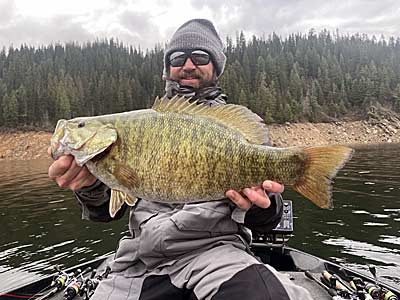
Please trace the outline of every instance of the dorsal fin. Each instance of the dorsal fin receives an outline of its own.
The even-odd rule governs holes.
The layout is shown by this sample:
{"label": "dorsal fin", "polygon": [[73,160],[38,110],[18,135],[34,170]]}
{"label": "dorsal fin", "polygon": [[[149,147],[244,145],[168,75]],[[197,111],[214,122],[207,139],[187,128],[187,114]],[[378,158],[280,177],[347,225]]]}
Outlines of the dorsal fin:
{"label": "dorsal fin", "polygon": [[186,114],[199,116],[211,119],[216,122],[222,123],[226,126],[236,130],[244,136],[250,143],[257,144],[265,144],[269,142],[268,131],[264,122],[259,116],[244,106],[232,104],[218,104],[211,106],[205,103],[200,103],[196,101],[190,102],[190,98],[174,96],[173,98],[169,99],[165,96],[161,98],[157,97],[153,105],[152,109],[158,112],[170,112],[182,114]]}

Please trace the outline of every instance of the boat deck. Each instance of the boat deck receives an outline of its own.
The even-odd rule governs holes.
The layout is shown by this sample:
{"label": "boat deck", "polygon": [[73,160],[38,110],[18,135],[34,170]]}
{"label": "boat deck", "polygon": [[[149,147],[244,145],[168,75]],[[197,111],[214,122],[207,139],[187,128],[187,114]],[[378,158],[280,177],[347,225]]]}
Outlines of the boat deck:
{"label": "boat deck", "polygon": [[[332,300],[332,296],[329,295],[327,291],[320,286],[315,282],[307,277],[306,277],[304,272],[280,272],[286,274],[293,282],[299,286],[301,286],[308,290],[311,295],[313,299],[317,299],[322,300],[328,299]],[[320,274],[321,273],[311,273],[313,274],[315,278],[319,278]]]}
{"label": "boat deck", "polygon": [[[374,279],[361,274],[355,271],[292,248],[286,247],[275,247],[267,244],[255,243],[252,249],[257,257],[263,262],[273,267],[281,273],[288,277],[294,284],[304,287],[311,295],[313,299],[324,300],[334,298],[327,292],[328,288],[322,284],[320,280],[322,272],[327,271],[340,277],[345,278],[352,278],[357,277],[361,278],[366,282],[374,282]],[[43,299],[64,300],[64,291],[61,291],[49,297],[42,297],[49,292],[48,287],[57,275],[55,274],[29,284],[14,288],[7,291],[0,291],[0,300],[10,300],[18,298],[30,299],[28,296],[36,295],[31,299]],[[97,270],[98,274],[103,274],[105,268],[108,263],[107,259],[112,259],[112,255],[107,258],[102,258],[65,270],[69,274],[78,270],[84,270],[89,267]],[[400,298],[400,291],[398,288],[381,283],[380,286],[392,291],[396,296]],[[78,296],[73,299],[86,299],[86,297]],[[90,272],[84,274],[84,278],[88,278]]]}
{"label": "boat deck", "polygon": [[[309,291],[313,299],[324,300],[332,300],[332,296],[331,296],[321,287],[315,282],[305,276],[303,272],[281,272],[287,275],[290,279],[291,280],[298,285],[303,287]],[[56,300],[63,300],[66,298],[63,298],[63,293],[60,293],[49,299]],[[85,298],[79,296],[75,298],[73,299],[82,300]],[[319,275],[320,274],[315,273],[313,274],[317,279]]]}

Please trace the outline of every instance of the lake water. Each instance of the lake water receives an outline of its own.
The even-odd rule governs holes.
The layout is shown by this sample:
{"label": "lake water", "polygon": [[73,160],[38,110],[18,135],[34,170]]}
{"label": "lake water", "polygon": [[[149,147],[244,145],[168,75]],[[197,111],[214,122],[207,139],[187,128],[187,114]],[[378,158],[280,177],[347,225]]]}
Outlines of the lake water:
{"label": "lake water", "polygon": [[[334,210],[321,210],[289,189],[285,191],[284,198],[293,200],[295,220],[295,232],[288,245],[321,257],[365,271],[370,263],[375,265],[381,280],[400,285],[400,160],[399,156],[400,144],[382,146],[359,148],[353,158],[337,176],[334,186]],[[0,161],[0,291],[5,290],[9,287],[33,280],[54,271],[54,266],[68,267],[114,251],[120,238],[128,232],[127,215],[121,220],[106,224],[89,222],[81,220],[79,207],[71,192],[58,188],[47,176],[47,171],[50,161]]]}

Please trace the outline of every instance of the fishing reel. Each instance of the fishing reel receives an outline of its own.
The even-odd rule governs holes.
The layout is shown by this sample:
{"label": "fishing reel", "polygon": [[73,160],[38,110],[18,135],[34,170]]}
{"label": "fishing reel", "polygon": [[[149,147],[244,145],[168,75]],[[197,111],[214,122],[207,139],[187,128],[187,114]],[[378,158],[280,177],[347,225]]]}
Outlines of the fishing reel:
{"label": "fishing reel", "polygon": [[49,299],[59,292],[64,291],[62,300],[73,300],[79,295],[85,300],[89,300],[91,296],[92,296],[100,281],[107,277],[111,270],[111,269],[108,265],[103,273],[96,275],[96,270],[89,267],[83,271],[79,269],[72,273],[67,273],[60,270],[58,266],[55,267],[58,273],[54,278],[49,286],[42,290],[43,292],[47,290],[48,291],[35,299],[42,300]]}
{"label": "fishing reel", "polygon": [[[91,270],[90,267],[83,272],[74,277],[70,284],[66,287],[64,294],[64,300],[71,300],[75,298],[75,297],[79,295],[85,299],[85,300],[89,300],[93,294],[98,285],[101,280],[107,277],[111,270],[111,269],[108,265],[105,270],[102,274],[96,276],[96,270]],[[89,276],[85,277],[82,275],[91,272]]]}
{"label": "fishing reel", "polygon": [[362,279],[358,278],[354,278],[352,281],[356,283],[354,285],[357,290],[357,291],[361,291],[371,296],[367,299],[395,300],[399,300],[399,299],[394,293],[387,289],[381,286],[376,282],[375,283],[369,282],[365,283]]}
{"label": "fishing reel", "polygon": [[321,286],[326,289],[333,299],[338,300],[348,299],[353,300],[399,300],[399,298],[392,292],[378,283],[376,276],[376,270],[370,268],[371,273],[375,276],[375,282],[366,282],[362,279],[358,277],[348,278],[345,276],[347,280],[344,279],[337,274],[332,274],[327,271],[322,272],[321,277],[319,282],[312,276],[306,272],[306,276],[315,281]]}

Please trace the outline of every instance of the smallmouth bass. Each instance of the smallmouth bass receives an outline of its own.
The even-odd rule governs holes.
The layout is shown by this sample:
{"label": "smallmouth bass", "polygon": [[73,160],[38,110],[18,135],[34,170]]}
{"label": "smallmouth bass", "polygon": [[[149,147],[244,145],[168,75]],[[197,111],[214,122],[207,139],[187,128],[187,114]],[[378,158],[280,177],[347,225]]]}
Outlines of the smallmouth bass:
{"label": "smallmouth bass", "polygon": [[86,165],[91,173],[112,189],[110,209],[110,215],[114,217],[125,201],[129,205],[134,205],[137,197],[152,201],[174,203],[187,203],[225,199],[225,192],[230,189],[240,191],[244,188],[259,185],[267,179],[290,185],[295,190],[321,208],[332,208],[332,179],[351,157],[353,152],[351,148],[343,146],[327,146],[276,148],[264,145],[268,142],[268,133],[265,125],[260,117],[243,106],[231,104],[211,106],[194,102],[190,103],[186,98],[175,97],[171,99],[157,98],[152,108],[110,115],[59,120],[51,141],[51,152],[54,159],[66,154],[73,155],[78,165]]}

